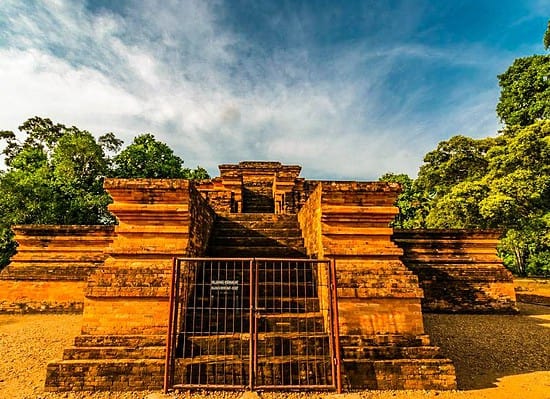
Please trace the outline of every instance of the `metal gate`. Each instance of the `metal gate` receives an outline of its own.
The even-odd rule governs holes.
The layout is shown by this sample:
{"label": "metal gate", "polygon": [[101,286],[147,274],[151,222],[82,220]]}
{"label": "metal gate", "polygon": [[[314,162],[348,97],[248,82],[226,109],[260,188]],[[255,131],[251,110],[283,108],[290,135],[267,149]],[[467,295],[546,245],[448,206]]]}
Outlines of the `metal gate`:
{"label": "metal gate", "polygon": [[341,389],[336,294],[334,279],[334,264],[329,261],[298,259],[260,259],[181,258],[174,259],[170,299],[169,331],[167,341],[164,391],[174,388],[283,389]]}

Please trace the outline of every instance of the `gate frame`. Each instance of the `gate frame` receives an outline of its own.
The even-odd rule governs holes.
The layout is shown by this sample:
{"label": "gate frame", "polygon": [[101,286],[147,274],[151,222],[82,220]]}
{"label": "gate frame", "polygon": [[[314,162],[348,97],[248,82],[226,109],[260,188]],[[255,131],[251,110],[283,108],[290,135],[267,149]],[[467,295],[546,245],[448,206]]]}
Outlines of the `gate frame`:
{"label": "gate frame", "polygon": [[331,365],[332,385],[303,385],[259,386],[263,390],[288,389],[293,391],[301,389],[306,390],[317,390],[335,389],[337,393],[342,393],[341,358],[339,337],[338,304],[336,278],[336,262],[334,258],[325,260],[313,259],[281,258],[261,258],[257,257],[245,258],[173,257],[172,262],[172,269],[169,292],[169,313],[168,328],[166,341],[164,379],[163,390],[165,394],[174,387],[175,355],[175,346],[177,331],[177,318],[181,277],[181,266],[182,262],[219,261],[232,261],[249,262],[249,277],[250,281],[249,298],[249,381],[248,385],[239,386],[223,385],[178,385],[177,388],[189,389],[202,388],[236,390],[245,388],[251,391],[255,389],[255,373],[257,366],[257,320],[256,297],[258,262],[268,261],[285,262],[305,262],[315,264],[323,263],[327,265],[329,302],[328,310],[330,319],[329,342]]}

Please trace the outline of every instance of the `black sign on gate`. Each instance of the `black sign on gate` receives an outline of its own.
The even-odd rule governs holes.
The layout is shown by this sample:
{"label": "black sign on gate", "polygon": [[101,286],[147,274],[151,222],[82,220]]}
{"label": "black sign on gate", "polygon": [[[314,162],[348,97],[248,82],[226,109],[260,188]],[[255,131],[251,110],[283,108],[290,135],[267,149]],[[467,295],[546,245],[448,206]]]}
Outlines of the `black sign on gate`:
{"label": "black sign on gate", "polygon": [[186,258],[174,260],[171,289],[169,330],[166,354],[165,391],[172,388],[295,389],[340,389],[337,322],[336,291],[334,283],[334,265],[327,261],[296,259],[248,259]]}

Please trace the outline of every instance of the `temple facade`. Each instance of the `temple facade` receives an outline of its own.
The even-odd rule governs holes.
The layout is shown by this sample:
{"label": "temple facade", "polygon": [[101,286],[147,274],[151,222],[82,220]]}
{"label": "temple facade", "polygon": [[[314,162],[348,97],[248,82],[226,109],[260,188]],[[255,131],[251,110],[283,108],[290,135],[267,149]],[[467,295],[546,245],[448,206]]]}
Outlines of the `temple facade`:
{"label": "temple facade", "polygon": [[[48,364],[46,390],[116,390],[159,389],[167,385],[167,364],[182,386],[286,387],[316,387],[384,389],[455,389],[455,373],[451,360],[443,358],[424,331],[421,311],[478,312],[516,312],[512,278],[496,254],[498,234],[492,231],[394,231],[389,225],[399,210],[393,205],[401,189],[397,184],[381,182],[348,182],[307,180],[300,177],[300,166],[269,162],[242,162],[232,165],[220,165],[220,177],[198,182],[162,179],[105,179],[105,188],[114,200],[109,209],[119,221],[113,230],[81,226],[80,237],[101,236],[93,242],[104,248],[92,257],[95,264],[81,273],[83,316],[81,333],[60,360]],[[0,274],[0,285],[26,267],[20,260],[33,260],[32,275],[47,275],[52,266],[31,255],[41,250],[34,239],[22,239],[24,226],[19,229],[19,250],[11,265]],[[189,285],[181,289],[179,306],[174,305],[173,258],[191,258],[204,263],[187,263],[180,272]],[[14,304],[14,297],[1,301],[2,311],[34,308]],[[65,241],[66,234],[51,228],[52,242]],[[45,297],[43,306],[63,309],[62,299],[55,299],[51,305]],[[174,340],[167,339],[169,327],[175,319]],[[236,267],[236,259],[246,260],[246,269]],[[78,247],[73,250],[86,255],[86,249]],[[55,257],[51,246],[42,246]],[[324,359],[321,351],[333,357]]]}

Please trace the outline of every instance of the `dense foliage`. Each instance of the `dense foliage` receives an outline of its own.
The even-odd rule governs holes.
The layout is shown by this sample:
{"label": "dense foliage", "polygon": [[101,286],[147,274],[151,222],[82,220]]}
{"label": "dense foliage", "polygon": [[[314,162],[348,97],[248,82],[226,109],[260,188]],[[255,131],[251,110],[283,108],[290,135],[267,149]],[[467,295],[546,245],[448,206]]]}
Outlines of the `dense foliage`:
{"label": "dense foliage", "polygon": [[516,59],[506,72],[498,76],[501,89],[500,101],[497,106],[497,113],[501,120],[508,125],[517,125],[526,126],[538,120],[550,118],[550,55],[532,55],[534,56]]}
{"label": "dense foliage", "polygon": [[[400,181],[405,189],[397,201],[402,210],[395,223],[397,227],[412,228],[496,228],[504,231],[500,249],[505,264],[518,275],[550,275],[550,55],[535,55],[515,60],[505,73],[499,76],[501,94],[496,113],[507,126],[494,138],[476,139],[460,136],[455,136],[438,144],[436,149],[427,154],[415,181],[404,175],[385,174],[380,180]],[[550,47],[550,23],[544,38],[545,48]]]}
{"label": "dense foliage", "polygon": [[113,162],[113,175],[117,177],[126,178],[146,177],[147,178],[176,178],[199,179],[205,179],[209,177],[207,172],[204,168],[198,167],[194,171],[183,167],[183,160],[175,154],[171,148],[165,144],[156,140],[152,134],[144,134],[136,137],[131,145],[114,157]]}
{"label": "dense foliage", "polygon": [[19,127],[19,134],[9,131],[0,131],[0,138],[6,143],[3,152],[7,169],[0,171],[0,255],[0,268],[6,265],[16,248],[10,226],[18,224],[114,224],[114,219],[107,209],[110,198],[103,188],[103,176],[171,178],[175,177],[196,179],[209,178],[206,170],[200,167],[194,170],[183,168],[183,160],[175,155],[167,145],[157,140],[150,134],[138,136],[133,143],[117,155],[111,156],[120,150],[122,143],[113,133],[108,133],[96,139],[90,132],[54,123],[48,118],[33,117]]}

